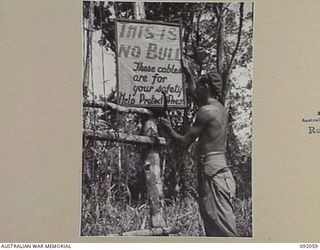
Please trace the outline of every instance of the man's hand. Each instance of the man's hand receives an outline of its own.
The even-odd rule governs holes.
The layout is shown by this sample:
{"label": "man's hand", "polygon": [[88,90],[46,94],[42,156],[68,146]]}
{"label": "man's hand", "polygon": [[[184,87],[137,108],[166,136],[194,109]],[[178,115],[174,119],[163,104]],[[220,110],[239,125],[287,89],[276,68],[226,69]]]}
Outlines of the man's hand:
{"label": "man's hand", "polygon": [[160,121],[163,126],[167,129],[171,129],[172,128],[170,120],[165,118],[160,118]]}
{"label": "man's hand", "polygon": [[167,131],[170,137],[181,146],[184,147],[189,147],[191,144],[193,142],[199,137],[204,130],[206,125],[212,118],[210,114],[213,112],[209,112],[206,108],[201,107],[197,113],[196,119],[195,122],[191,128],[189,128],[187,132],[183,135],[182,135],[178,133],[173,129],[169,120],[165,118],[160,118],[160,121],[163,126]]}

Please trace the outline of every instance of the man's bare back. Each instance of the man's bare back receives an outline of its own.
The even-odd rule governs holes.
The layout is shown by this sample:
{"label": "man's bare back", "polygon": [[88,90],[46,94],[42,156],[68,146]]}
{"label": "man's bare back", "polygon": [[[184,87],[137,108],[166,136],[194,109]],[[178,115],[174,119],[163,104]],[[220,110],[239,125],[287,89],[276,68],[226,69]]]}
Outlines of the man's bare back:
{"label": "man's bare back", "polygon": [[217,101],[214,101],[209,104],[201,107],[197,115],[204,116],[205,120],[200,118],[199,122],[205,122],[201,135],[199,136],[198,149],[198,155],[205,155],[211,152],[225,152],[226,142],[226,133],[227,115],[224,107]]}

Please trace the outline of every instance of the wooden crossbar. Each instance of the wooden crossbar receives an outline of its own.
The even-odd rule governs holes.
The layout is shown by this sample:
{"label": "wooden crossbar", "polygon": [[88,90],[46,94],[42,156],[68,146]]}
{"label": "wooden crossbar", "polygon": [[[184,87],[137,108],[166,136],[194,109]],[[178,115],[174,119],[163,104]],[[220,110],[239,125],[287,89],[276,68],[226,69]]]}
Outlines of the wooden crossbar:
{"label": "wooden crossbar", "polygon": [[122,142],[128,143],[131,144],[152,144],[159,145],[163,146],[167,144],[165,138],[161,137],[156,137],[144,136],[129,134],[113,131],[95,131],[95,133],[91,130],[85,130],[84,133],[85,137],[90,138],[95,138],[95,140],[107,141]]}
{"label": "wooden crossbar", "polygon": [[99,101],[95,101],[94,103],[91,101],[87,101],[83,103],[84,108],[85,107],[88,107],[105,109],[110,109],[118,111],[120,113],[134,113],[141,114],[149,116],[153,116],[153,112],[148,109],[144,108],[132,107],[126,107],[118,105],[114,103]]}

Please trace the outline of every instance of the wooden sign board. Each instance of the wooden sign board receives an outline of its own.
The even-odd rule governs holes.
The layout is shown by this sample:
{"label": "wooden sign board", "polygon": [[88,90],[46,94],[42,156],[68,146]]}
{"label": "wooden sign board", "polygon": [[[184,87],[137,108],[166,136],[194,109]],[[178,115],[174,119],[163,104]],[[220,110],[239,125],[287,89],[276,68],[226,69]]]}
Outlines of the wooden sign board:
{"label": "wooden sign board", "polygon": [[164,97],[162,91],[167,95],[168,107],[182,108],[186,106],[186,97],[181,68],[181,27],[177,24],[118,19],[116,21],[116,52],[117,74],[117,88],[118,104],[125,106],[150,107],[163,107],[164,103]]}

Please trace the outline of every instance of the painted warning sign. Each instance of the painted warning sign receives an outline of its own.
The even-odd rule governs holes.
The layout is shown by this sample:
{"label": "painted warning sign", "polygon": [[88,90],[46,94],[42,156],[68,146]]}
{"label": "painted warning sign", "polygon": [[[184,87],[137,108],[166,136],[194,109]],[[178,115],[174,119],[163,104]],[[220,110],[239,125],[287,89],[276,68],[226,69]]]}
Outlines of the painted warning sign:
{"label": "painted warning sign", "polygon": [[169,107],[185,107],[186,101],[181,66],[181,30],[180,25],[154,22],[127,20],[118,19],[116,22],[116,42],[117,76],[118,104],[126,106],[153,107],[162,107],[164,104],[164,98],[162,92],[166,94]]}

